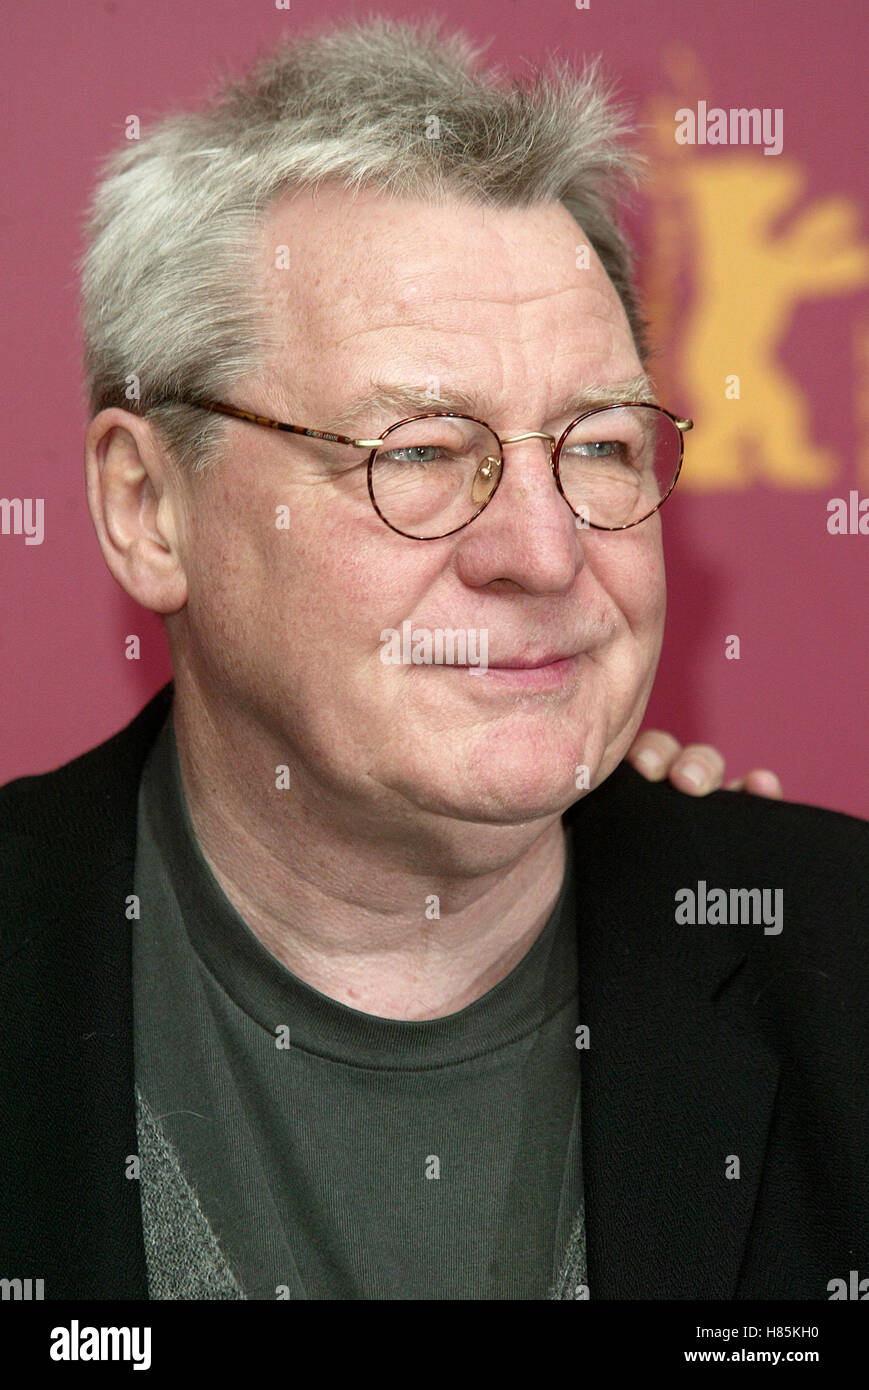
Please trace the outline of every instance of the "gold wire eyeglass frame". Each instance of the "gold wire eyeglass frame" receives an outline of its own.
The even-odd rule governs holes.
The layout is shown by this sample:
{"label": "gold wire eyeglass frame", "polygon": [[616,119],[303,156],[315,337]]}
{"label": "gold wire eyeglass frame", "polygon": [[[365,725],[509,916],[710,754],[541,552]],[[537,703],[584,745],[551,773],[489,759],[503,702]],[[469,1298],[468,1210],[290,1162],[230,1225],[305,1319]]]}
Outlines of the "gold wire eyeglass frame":
{"label": "gold wire eyeglass frame", "polygon": [[[389,529],[408,538],[418,540],[436,540],[455,534],[473,522],[490,503],[497,492],[503,473],[503,449],[505,445],[533,438],[545,439],[549,444],[551,469],[559,492],[575,516],[580,516],[563,491],[559,471],[559,459],[563,443],[577,425],[591,416],[629,407],[639,407],[657,412],[671,421],[678,433],[679,455],[672,481],[667,491],[650,511],[634,521],[618,526],[602,526],[589,520],[585,523],[594,530],[617,531],[633,528],[657,512],[673,491],[681,471],[684,453],[684,434],[693,428],[693,420],[675,415],[657,404],[634,401],[618,401],[589,409],[573,420],[558,438],[546,432],[528,431],[502,439],[488,423],[475,417],[454,412],[431,412],[406,418],[393,424],[378,439],[356,439],[332,432],[290,424],[217,401],[182,398],[175,398],[176,402],[259,426],[369,451],[367,474],[368,494],[375,512]],[[497,476],[490,493],[469,519],[459,526],[436,536],[418,537],[398,529],[380,511],[373,488],[372,471],[375,455],[390,435],[400,428],[418,421],[435,418],[465,419],[481,426],[490,432],[498,443],[500,455],[497,461]]]}

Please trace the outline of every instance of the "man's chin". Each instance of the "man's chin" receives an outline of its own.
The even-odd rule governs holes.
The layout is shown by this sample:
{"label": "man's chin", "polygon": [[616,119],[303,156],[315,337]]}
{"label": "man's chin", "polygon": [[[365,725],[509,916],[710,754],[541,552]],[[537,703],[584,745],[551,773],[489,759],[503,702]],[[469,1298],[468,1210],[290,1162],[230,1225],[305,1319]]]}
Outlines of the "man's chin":
{"label": "man's chin", "polygon": [[538,756],[520,761],[495,759],[473,768],[467,764],[445,776],[445,769],[429,769],[416,780],[399,788],[407,799],[426,812],[480,825],[507,826],[539,821],[565,812],[605,775],[597,760],[591,769],[572,756],[551,761]]}

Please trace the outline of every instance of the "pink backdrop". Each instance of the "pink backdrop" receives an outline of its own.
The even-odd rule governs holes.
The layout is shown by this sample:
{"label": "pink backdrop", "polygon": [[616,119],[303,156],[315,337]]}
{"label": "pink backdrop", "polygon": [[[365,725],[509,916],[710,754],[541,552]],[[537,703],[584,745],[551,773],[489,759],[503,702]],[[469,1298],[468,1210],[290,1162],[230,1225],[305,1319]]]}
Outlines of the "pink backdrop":
{"label": "pink backdrop", "polygon": [[[779,771],[789,798],[869,815],[866,586],[869,535],[829,533],[828,505],[834,497],[869,497],[869,320],[864,125],[866,23],[862,0],[731,3],[619,0],[478,0],[440,0],[438,14],[491,43],[490,58],[513,66],[556,49],[573,59],[599,52],[638,112],[657,171],[631,219],[661,354],[653,367],[665,403],[696,418],[683,481],[664,511],[670,594],[668,635],[647,722],[722,748],[733,774],[762,763]],[[28,547],[22,535],[0,534],[2,727],[0,780],[53,767],[117,730],[168,677],[168,657],[160,621],[128,601],[103,567],[84,498],[76,275],[81,218],[99,156],[122,142],[128,114],[147,121],[205,96],[216,73],[244,66],[277,36],[352,14],[407,16],[433,11],[418,4],[293,0],[287,11],[270,0],[73,0],[30,0],[6,8],[0,61],[7,122],[2,227],[4,279],[2,496],[45,499],[45,541]],[[782,110],[783,151],[676,144],[675,111],[708,107]],[[142,659],[126,660],[124,638],[140,635]],[[735,635],[740,658],[725,655]]]}

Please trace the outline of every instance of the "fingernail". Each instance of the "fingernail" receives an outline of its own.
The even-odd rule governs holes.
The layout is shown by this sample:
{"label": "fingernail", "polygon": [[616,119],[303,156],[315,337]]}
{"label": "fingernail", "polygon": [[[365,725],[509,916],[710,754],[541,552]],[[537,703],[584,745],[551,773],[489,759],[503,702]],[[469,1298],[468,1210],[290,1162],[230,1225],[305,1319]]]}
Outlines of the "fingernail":
{"label": "fingernail", "polygon": [[684,780],[688,781],[691,785],[699,788],[705,782],[705,771],[702,766],[694,762],[690,762],[679,768],[680,774]]}
{"label": "fingernail", "polygon": [[640,764],[649,774],[653,775],[660,774],[663,769],[663,762],[660,756],[653,750],[648,748],[643,750],[636,755],[636,762]]}

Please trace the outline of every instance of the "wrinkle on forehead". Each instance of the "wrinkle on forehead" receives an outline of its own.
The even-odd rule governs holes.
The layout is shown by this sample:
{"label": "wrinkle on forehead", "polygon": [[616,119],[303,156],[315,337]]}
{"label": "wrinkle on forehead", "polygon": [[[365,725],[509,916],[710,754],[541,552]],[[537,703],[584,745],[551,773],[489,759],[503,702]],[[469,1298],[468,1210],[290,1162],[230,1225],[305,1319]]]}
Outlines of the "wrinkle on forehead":
{"label": "wrinkle on forehead", "polygon": [[[431,324],[432,314],[447,322],[454,313],[465,313],[469,306],[503,320],[508,317],[532,320],[555,309],[561,318],[571,315],[570,300],[576,301],[576,312],[623,321],[627,329],[627,321],[622,304],[601,264],[577,272],[573,267],[573,248],[559,250],[547,267],[547,283],[528,283],[531,278],[528,258],[519,258],[505,284],[493,281],[490,264],[442,259],[435,266],[428,262],[421,266],[414,260],[391,264],[389,280],[369,280],[348,287],[359,317],[368,317],[368,327],[385,326],[398,322]],[[331,300],[325,311],[334,317],[338,306]],[[346,315],[346,300],[339,312]]]}
{"label": "wrinkle on forehead", "polygon": [[[605,274],[593,250],[589,269],[575,270],[575,244],[585,239],[573,216],[557,201],[525,207],[488,208],[458,199],[435,205],[420,200],[395,198],[369,190],[355,195],[335,187],[290,196],[271,209],[263,224],[262,248],[272,290],[280,292],[291,279],[306,298],[313,289],[360,302],[378,298],[400,286],[409,303],[430,280],[439,290],[447,274],[457,299],[475,298],[481,274],[491,302],[515,303],[515,284],[524,283],[526,299],[540,298],[570,290],[570,284],[552,286],[552,266],[563,265],[566,276],[579,275],[584,282]],[[274,247],[287,242],[291,249],[293,270],[275,268]]]}
{"label": "wrinkle on forehead", "polygon": [[[364,324],[352,328],[341,336],[330,340],[333,346],[338,347],[349,341],[373,334],[406,331],[436,335],[481,337],[490,336],[491,330],[482,318],[469,327],[465,322],[455,327],[447,323],[433,322],[433,315],[421,313],[419,317],[400,320],[390,318],[371,324]],[[604,295],[598,295],[598,303],[584,304],[576,316],[586,322],[596,320],[608,331],[622,326],[614,316],[612,307]],[[519,344],[537,338],[550,338],[554,332],[552,323],[539,325],[515,326],[512,331],[499,326],[496,334],[500,341]],[[451,301],[431,307],[449,311],[454,305],[471,302],[486,303],[482,298],[475,300]],[[521,309],[529,300],[506,305],[505,307]],[[573,316],[568,313],[564,318],[569,322]],[[625,331],[629,333],[625,317]],[[404,313],[408,306],[403,305]]]}

